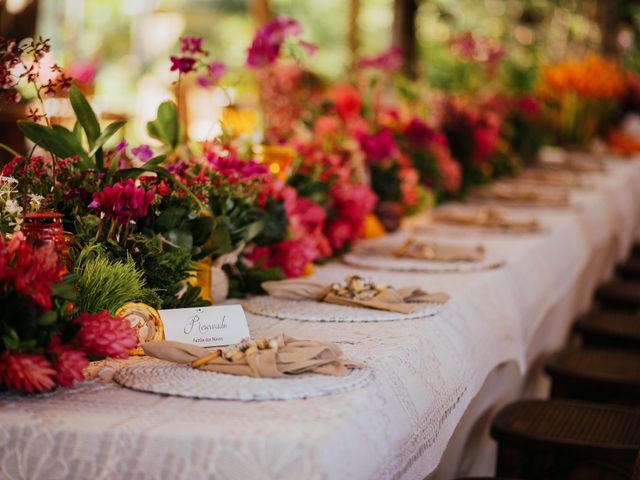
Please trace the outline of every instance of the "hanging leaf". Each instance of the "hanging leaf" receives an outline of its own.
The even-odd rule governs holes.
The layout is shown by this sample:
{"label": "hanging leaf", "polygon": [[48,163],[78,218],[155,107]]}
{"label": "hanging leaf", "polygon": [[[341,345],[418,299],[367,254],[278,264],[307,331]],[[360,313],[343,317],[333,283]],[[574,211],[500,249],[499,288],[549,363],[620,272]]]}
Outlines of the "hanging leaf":
{"label": "hanging leaf", "polygon": [[177,105],[171,101],[165,101],[159,105],[156,119],[147,123],[147,131],[149,135],[160,141],[170,150],[174,150],[180,143],[182,135],[180,123],[178,117]]}
{"label": "hanging leaf", "polygon": [[20,129],[26,137],[42,148],[50,151],[55,155],[61,158],[71,157],[77,154],[82,160],[89,161],[89,157],[82,147],[73,133],[65,128],[58,125],[52,127],[48,127],[31,121],[19,120],[17,123]]}
{"label": "hanging leaf", "polygon": [[76,115],[78,121],[82,126],[85,132],[90,148],[92,148],[100,135],[100,126],[96,115],[86,98],[76,86],[72,85],[69,92],[69,96],[72,107]]}
{"label": "hanging leaf", "polygon": [[101,150],[104,144],[119,130],[128,122],[125,120],[119,120],[113,122],[106,127],[104,131],[101,132],[99,136],[95,141],[92,149],[89,153],[89,157],[93,157],[97,152]]}

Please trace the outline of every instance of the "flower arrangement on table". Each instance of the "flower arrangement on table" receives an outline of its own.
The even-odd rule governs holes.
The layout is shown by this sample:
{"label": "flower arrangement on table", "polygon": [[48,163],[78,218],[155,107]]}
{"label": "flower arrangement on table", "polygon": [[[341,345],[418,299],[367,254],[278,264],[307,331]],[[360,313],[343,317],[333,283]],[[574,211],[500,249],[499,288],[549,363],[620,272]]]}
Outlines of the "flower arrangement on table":
{"label": "flower arrangement on table", "polygon": [[542,69],[542,82],[539,93],[543,103],[543,112],[545,119],[551,127],[556,141],[559,145],[575,148],[586,148],[596,135],[602,132],[603,128],[609,124],[627,91],[627,76],[615,61],[606,59],[592,52],[583,58],[547,66]]}

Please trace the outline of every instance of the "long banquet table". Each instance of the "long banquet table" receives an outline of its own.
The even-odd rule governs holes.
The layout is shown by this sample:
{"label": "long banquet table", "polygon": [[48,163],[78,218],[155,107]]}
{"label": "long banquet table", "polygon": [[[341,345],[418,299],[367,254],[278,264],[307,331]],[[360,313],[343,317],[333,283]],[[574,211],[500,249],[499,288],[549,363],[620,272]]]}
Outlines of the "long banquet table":
{"label": "long banquet table", "polygon": [[105,378],[83,382],[74,388],[31,397],[5,393],[0,395],[0,479],[140,478],[157,479],[243,478],[314,479],[452,478],[456,474],[485,474],[493,472],[493,446],[486,432],[492,415],[502,404],[524,395],[544,395],[546,386],[540,373],[540,358],[564,343],[572,319],[587,307],[594,288],[628,252],[640,222],[640,161],[610,159],[606,174],[599,175],[593,189],[572,190],[572,207],[517,209],[540,219],[545,228],[544,233],[525,235],[465,235],[465,240],[474,240],[502,253],[507,262],[501,269],[472,273],[424,274],[360,270],[336,262],[317,269],[314,277],[328,282],[355,272],[397,285],[417,284],[427,290],[444,290],[452,296],[444,311],[433,317],[406,321],[371,323],[323,323],[284,321],[248,314],[251,335],[260,337],[285,332],[295,337],[336,341],[350,359],[362,361],[373,370],[373,379],[367,386],[343,394],[301,400],[250,402],[200,400],[143,393],[123,388]]}

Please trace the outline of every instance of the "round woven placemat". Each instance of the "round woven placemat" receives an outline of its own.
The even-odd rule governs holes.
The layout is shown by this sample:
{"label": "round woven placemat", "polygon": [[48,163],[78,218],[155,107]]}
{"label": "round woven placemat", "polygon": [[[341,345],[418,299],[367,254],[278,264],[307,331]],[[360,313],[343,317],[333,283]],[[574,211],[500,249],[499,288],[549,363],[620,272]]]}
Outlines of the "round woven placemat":
{"label": "round woven placemat", "polygon": [[468,273],[494,269],[504,265],[504,259],[500,258],[488,258],[480,261],[470,262],[446,262],[388,256],[368,255],[362,255],[355,253],[349,253],[342,256],[342,261],[346,264],[361,268],[391,271],[408,272],[453,273]]}
{"label": "round woven placemat", "polygon": [[259,378],[219,373],[196,369],[189,366],[163,362],[153,362],[122,367],[114,376],[114,380],[122,386],[135,390],[160,394],[206,399],[253,401],[284,400],[307,398],[338,394],[367,385],[374,375],[369,368],[349,369],[345,376],[332,376],[312,373],[286,376],[277,378]]}
{"label": "round woven placemat", "polygon": [[412,313],[408,314],[378,310],[369,308],[345,306],[310,300],[289,300],[266,296],[252,298],[243,303],[243,307],[248,311],[254,314],[285,320],[294,320],[320,322],[374,322],[407,320],[432,316],[442,311],[445,305],[432,303],[421,303]]}

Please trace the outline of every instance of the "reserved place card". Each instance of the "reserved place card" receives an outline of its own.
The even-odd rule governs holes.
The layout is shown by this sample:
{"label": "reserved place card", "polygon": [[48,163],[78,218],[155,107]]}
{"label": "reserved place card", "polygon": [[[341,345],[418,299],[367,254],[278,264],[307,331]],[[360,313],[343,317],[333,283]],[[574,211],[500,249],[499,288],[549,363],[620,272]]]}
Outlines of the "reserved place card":
{"label": "reserved place card", "polygon": [[241,305],[223,305],[217,306],[164,310],[159,311],[163,323],[166,340],[189,343],[205,347],[229,345],[238,343],[244,338],[249,337],[249,329],[243,309]]}

